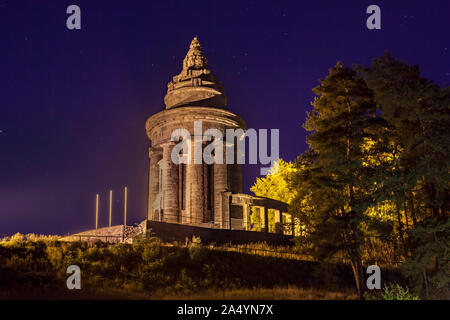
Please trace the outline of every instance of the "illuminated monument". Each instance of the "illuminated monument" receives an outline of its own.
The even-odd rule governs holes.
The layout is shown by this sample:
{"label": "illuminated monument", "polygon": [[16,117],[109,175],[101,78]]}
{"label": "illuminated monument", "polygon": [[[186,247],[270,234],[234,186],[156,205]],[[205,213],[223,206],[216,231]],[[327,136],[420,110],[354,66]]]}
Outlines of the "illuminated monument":
{"label": "illuminated monument", "polygon": [[[174,130],[182,128],[189,131],[192,139],[194,139],[194,121],[202,121],[203,132],[209,129],[218,129],[225,136],[225,129],[246,129],[246,124],[242,118],[226,109],[227,101],[224,88],[210,71],[208,61],[196,36],[191,42],[189,50],[184,59],[182,71],[169,82],[167,93],[164,99],[166,109],[148,118],[146,125],[146,131],[151,143],[149,151],[150,164],[149,175],[148,209],[147,220],[221,229],[250,230],[250,212],[257,212],[260,219],[260,230],[268,232],[275,232],[275,225],[269,225],[269,215],[274,214],[270,221],[290,223],[290,216],[285,214],[287,205],[279,201],[242,194],[242,173],[240,164],[194,164],[193,162],[185,164],[175,164],[171,158],[172,149],[176,143],[171,140],[171,135]],[[191,149],[195,145],[192,140]],[[284,233],[292,233],[291,229]],[[190,155],[194,154],[192,149]]]}

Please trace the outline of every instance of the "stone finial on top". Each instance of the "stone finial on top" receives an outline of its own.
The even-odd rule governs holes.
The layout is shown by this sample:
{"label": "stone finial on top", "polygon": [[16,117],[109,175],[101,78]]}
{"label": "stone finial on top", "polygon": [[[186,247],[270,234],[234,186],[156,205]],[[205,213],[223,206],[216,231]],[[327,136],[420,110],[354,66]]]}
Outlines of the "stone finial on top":
{"label": "stone finial on top", "polygon": [[223,87],[215,76],[211,73],[208,62],[198,38],[195,36],[191,42],[190,47],[183,61],[183,66],[182,70],[179,74],[172,77],[172,81],[168,82],[168,88],[167,93],[164,99],[167,109],[175,107],[188,106],[202,106],[224,108],[226,107],[227,100]]}
{"label": "stone finial on top", "polygon": [[201,50],[201,45],[197,37],[198,36],[194,36],[193,40],[192,40],[190,45],[190,49],[197,49]]}
{"label": "stone finial on top", "polygon": [[203,52],[201,45],[197,37],[194,37],[192,41],[191,40],[190,48],[183,61],[183,71],[186,71],[192,69],[197,69],[195,70],[204,69],[208,69],[208,61],[206,57]]}

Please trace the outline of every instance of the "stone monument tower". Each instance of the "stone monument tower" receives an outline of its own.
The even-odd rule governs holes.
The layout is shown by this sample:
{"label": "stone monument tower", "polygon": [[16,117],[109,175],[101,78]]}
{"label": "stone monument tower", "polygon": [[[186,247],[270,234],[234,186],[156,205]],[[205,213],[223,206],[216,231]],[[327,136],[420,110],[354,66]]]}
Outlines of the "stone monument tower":
{"label": "stone monument tower", "polygon": [[[148,220],[204,226],[209,226],[213,225],[217,228],[231,228],[230,203],[231,194],[242,193],[242,179],[241,166],[237,164],[211,164],[201,163],[175,164],[171,159],[171,155],[175,142],[171,141],[171,133],[177,129],[187,129],[194,140],[194,121],[202,121],[203,132],[209,129],[217,129],[225,136],[225,129],[247,129],[244,120],[226,109],[227,99],[223,87],[211,72],[207,59],[197,38],[195,36],[184,59],[181,73],[175,76],[168,84],[168,89],[164,100],[166,109],[150,117],[146,123],[146,131],[151,143],[149,151],[150,164],[149,177],[148,212]],[[190,143],[191,148],[195,143]],[[190,154],[195,154],[192,149]]]}

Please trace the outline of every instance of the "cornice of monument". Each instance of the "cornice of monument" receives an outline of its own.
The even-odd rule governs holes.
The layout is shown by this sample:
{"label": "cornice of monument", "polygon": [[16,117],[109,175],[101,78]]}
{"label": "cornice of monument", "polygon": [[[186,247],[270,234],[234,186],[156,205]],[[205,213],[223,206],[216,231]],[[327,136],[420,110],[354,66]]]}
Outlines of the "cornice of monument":
{"label": "cornice of monument", "polygon": [[191,42],[190,47],[183,61],[182,71],[171,80],[168,84],[168,88],[167,93],[164,99],[167,109],[184,106],[188,106],[192,105],[209,107],[226,108],[227,100],[223,87],[215,76],[210,71],[208,61],[202,49],[202,46],[196,36]]}
{"label": "cornice of monument", "polygon": [[154,130],[159,131],[161,127],[168,125],[170,126],[179,123],[184,125],[181,128],[188,125],[193,125],[194,121],[200,120],[205,123],[212,123],[222,125],[227,128],[239,128],[246,129],[246,123],[241,117],[230,111],[213,107],[193,106],[186,106],[188,107],[183,107],[163,110],[147,119],[145,127],[148,137],[152,140]]}

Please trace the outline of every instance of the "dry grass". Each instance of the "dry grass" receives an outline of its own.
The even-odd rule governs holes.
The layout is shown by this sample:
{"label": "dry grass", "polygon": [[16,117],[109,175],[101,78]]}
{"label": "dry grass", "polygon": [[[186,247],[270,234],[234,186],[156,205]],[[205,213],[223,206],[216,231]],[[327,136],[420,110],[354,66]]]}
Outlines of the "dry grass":
{"label": "dry grass", "polygon": [[87,292],[83,290],[75,292],[61,291],[57,293],[50,294],[32,290],[27,292],[27,294],[7,293],[0,295],[0,299],[24,299],[28,300],[45,299],[57,300],[61,299],[76,300],[80,299],[97,300],[202,300],[354,300],[358,299],[357,295],[352,291],[339,292],[314,289],[308,289],[292,286],[287,287],[263,288],[253,288],[231,289],[223,290],[210,288],[193,293],[191,292],[180,292],[176,293],[172,291],[169,293],[164,290],[160,290],[152,293],[141,291],[130,291],[126,289],[120,289],[116,288],[99,290],[95,292]]}
{"label": "dry grass", "polygon": [[314,289],[306,289],[293,286],[288,287],[262,288],[247,288],[223,290],[213,289],[209,289],[194,293],[187,293],[169,294],[162,292],[157,292],[151,295],[150,299],[185,300],[193,299],[194,300],[353,300],[358,298],[354,292],[337,292]]}
{"label": "dry grass", "polygon": [[32,233],[26,234],[16,233],[16,234],[9,236],[7,236],[0,238],[0,243],[1,243],[5,244],[10,243],[25,241],[55,241],[59,239],[61,237],[58,235],[50,235],[36,234]]}

